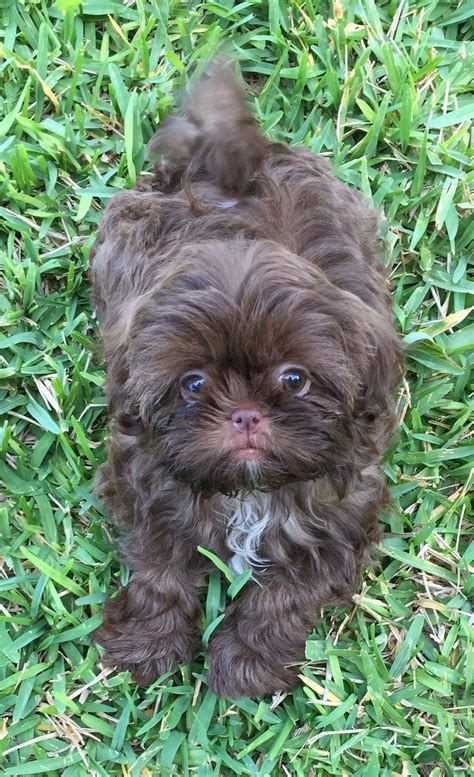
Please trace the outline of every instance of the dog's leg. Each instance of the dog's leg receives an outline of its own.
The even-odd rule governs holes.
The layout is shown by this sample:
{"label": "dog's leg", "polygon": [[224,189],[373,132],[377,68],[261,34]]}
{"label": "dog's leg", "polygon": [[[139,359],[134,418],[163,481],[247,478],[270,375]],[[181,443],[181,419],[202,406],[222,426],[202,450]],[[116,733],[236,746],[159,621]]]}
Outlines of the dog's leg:
{"label": "dog's leg", "polygon": [[316,621],[316,611],[327,591],[323,592],[316,582],[306,579],[298,584],[282,573],[261,587],[254,585],[244,592],[240,599],[228,609],[224,628],[218,632],[210,647],[210,667],[207,678],[210,687],[216,695],[234,699],[246,696],[259,696],[294,687],[297,681],[298,667],[288,666],[304,659],[304,649],[307,632]]}
{"label": "dog's leg", "polygon": [[189,663],[198,640],[197,619],[199,607],[196,595],[196,579],[189,569],[167,567],[152,569],[136,569],[126,589],[122,588],[118,595],[105,604],[103,624],[94,635],[97,642],[106,649],[105,660],[107,664],[130,670],[135,681],[145,686],[150,684],[162,674],[172,669],[178,664]]}

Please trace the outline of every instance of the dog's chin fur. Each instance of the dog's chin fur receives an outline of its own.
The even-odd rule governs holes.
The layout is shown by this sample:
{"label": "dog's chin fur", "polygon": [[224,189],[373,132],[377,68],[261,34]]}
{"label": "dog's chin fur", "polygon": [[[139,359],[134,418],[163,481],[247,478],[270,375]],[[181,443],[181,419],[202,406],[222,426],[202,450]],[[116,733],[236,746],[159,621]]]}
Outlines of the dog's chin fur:
{"label": "dog's chin fur", "polygon": [[[106,209],[93,252],[92,278],[107,362],[107,393],[112,422],[108,461],[99,474],[97,490],[117,520],[130,530],[124,542],[124,557],[133,572],[129,586],[108,602],[97,639],[106,649],[106,661],[130,669],[138,681],[147,684],[180,662],[190,662],[197,641],[198,591],[213,565],[196,548],[202,546],[226,559],[236,572],[252,567],[253,578],[230,608],[210,647],[209,684],[215,692],[232,698],[290,688],[296,680],[296,663],[303,658],[305,638],[319,607],[349,599],[357,583],[360,568],[377,536],[377,518],[387,499],[380,463],[394,431],[393,391],[401,375],[400,347],[393,326],[385,274],[377,254],[377,221],[361,196],[334,179],[327,162],[304,149],[272,143],[260,135],[229,65],[196,84],[180,115],[166,121],[151,144],[162,154],[153,174],[143,176],[134,190],[117,193]],[[255,406],[263,418],[257,442],[258,452],[245,458],[231,420],[234,409]],[[280,376],[290,366],[304,370],[310,388],[299,395],[286,388]],[[182,375],[199,372],[207,381],[195,395],[183,390]]]}

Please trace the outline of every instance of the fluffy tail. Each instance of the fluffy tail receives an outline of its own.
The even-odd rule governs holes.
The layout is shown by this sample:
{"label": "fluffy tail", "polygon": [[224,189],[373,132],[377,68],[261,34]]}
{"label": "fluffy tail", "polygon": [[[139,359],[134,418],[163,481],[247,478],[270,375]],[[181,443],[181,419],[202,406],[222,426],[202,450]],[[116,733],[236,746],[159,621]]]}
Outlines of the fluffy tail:
{"label": "fluffy tail", "polygon": [[188,180],[206,179],[211,180],[220,186],[225,193],[240,196],[248,190],[265,153],[266,141],[260,132],[241,88],[237,81],[230,63],[212,65],[209,75],[203,77],[195,83],[183,104],[179,114],[166,119],[150,143],[150,150],[160,152],[162,168],[172,180],[185,175]]}

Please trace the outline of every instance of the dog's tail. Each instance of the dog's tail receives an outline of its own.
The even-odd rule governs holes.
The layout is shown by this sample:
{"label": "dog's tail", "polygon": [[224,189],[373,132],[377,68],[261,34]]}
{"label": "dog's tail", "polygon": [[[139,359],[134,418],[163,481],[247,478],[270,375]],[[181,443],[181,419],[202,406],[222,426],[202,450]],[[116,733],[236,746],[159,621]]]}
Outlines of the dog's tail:
{"label": "dog's tail", "polygon": [[210,73],[197,81],[184,101],[179,113],[166,119],[150,143],[149,150],[160,153],[162,171],[175,181],[184,177],[189,181],[203,179],[214,181],[226,194],[241,195],[248,190],[264,156],[267,141],[260,133],[243,91],[236,79],[231,62],[210,65]]}

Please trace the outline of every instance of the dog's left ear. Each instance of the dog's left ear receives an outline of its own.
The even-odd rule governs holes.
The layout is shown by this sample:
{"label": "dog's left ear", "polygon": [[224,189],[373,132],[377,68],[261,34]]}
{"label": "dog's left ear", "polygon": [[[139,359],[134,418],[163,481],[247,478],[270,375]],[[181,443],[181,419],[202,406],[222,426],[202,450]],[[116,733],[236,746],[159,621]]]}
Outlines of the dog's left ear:
{"label": "dog's left ear", "polygon": [[393,411],[393,394],[402,377],[404,361],[401,344],[397,336],[387,321],[378,316],[374,316],[370,332],[365,344],[365,355],[362,379],[361,390],[355,404],[355,416],[370,422],[380,416]]}

